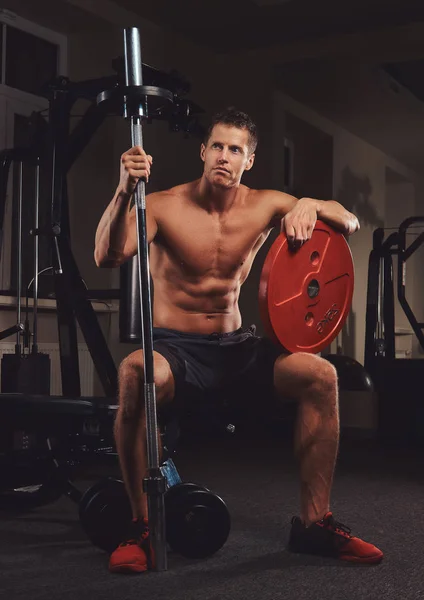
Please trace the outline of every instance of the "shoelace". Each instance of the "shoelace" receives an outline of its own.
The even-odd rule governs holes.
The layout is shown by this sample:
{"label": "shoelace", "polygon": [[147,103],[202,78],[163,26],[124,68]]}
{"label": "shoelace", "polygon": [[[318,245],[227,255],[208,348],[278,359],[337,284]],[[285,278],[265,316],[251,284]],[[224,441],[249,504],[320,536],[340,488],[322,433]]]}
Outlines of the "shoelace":
{"label": "shoelace", "polygon": [[[329,525],[334,531],[351,536],[351,528],[350,528],[342,523],[335,520],[333,516],[329,516],[331,517],[324,518],[317,522],[325,526],[325,525]],[[292,525],[299,519],[295,515],[291,520]]]}
{"label": "shoelace", "polygon": [[322,520],[323,524],[328,524],[337,532],[351,536],[351,528],[350,528],[342,523],[335,520],[333,516],[332,516]]}
{"label": "shoelace", "polygon": [[145,541],[149,535],[149,529],[147,526],[142,533],[140,535],[138,539],[136,538],[131,538],[121,543],[120,546],[121,547],[138,544],[141,538],[141,541]]}

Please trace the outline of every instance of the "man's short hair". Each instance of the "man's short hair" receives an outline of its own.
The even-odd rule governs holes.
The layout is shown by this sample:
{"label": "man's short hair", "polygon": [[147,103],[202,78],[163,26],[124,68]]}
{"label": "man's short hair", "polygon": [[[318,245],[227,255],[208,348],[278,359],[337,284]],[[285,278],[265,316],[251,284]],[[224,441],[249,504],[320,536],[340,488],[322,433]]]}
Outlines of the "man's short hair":
{"label": "man's short hair", "polygon": [[215,114],[212,118],[204,139],[204,144],[206,145],[211,135],[213,127],[218,124],[222,124],[235,127],[241,129],[245,129],[248,131],[249,135],[248,145],[250,153],[254,153],[256,149],[258,141],[258,136],[256,124],[253,121],[249,115],[244,112],[240,111],[233,107],[228,107],[225,109]]}

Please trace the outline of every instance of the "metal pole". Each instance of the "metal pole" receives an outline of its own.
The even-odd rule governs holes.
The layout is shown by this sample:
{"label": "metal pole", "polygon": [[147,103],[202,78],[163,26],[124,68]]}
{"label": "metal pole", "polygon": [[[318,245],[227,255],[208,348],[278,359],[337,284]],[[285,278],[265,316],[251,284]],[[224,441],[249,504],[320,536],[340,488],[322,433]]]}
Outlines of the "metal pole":
{"label": "metal pole", "polygon": [[37,157],[35,180],[36,180],[35,197],[35,205],[34,226],[35,230],[34,241],[34,274],[33,297],[33,339],[32,352],[37,354],[38,350],[37,345],[38,333],[37,329],[38,311],[38,289],[39,275],[38,271],[39,267],[39,237],[37,233],[39,225],[39,206],[40,184],[40,167],[39,160]]}
{"label": "metal pole", "polygon": [[[17,249],[17,325],[21,326],[21,304],[22,282],[22,217],[23,195],[23,162],[19,161],[19,186],[18,209]],[[16,341],[16,353],[20,352],[20,345],[21,331],[18,331]]]}
{"label": "metal pole", "polygon": [[[160,571],[167,570],[167,553],[165,527],[165,510],[164,503],[165,481],[160,469],[158,441],[158,432],[154,378],[153,335],[148,242],[147,238],[146,219],[145,182],[140,180],[134,190],[138,247],[138,260],[141,306],[141,322],[144,358],[144,396],[146,415],[148,468],[149,473],[142,484],[148,496],[149,523],[152,539],[152,545],[155,557],[155,570]],[[145,112],[140,100],[134,101],[131,97],[131,86],[143,86],[140,35],[138,28],[126,28],[124,32],[125,56],[125,72],[127,93],[125,115],[131,118],[131,129],[132,145],[143,147],[142,126],[142,118],[146,116]]]}

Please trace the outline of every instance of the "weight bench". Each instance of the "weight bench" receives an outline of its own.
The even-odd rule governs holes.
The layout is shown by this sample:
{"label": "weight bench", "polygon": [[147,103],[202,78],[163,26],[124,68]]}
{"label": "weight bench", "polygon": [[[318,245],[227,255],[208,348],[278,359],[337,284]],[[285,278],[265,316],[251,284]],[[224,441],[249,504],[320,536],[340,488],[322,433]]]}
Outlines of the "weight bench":
{"label": "weight bench", "polygon": [[[1,437],[6,445],[0,457],[0,465],[5,475],[0,484],[0,506],[4,508],[28,509],[57,500],[62,495],[66,495],[78,504],[80,522],[87,536],[94,545],[110,553],[118,545],[127,521],[131,519],[131,510],[123,482],[110,477],[97,482],[82,493],[70,481],[70,467],[81,462],[90,454],[116,454],[112,440],[113,422],[117,407],[116,401],[108,398],[69,398],[20,394],[0,394],[0,409],[6,417],[1,425],[10,435]],[[182,482],[171,458],[180,434],[179,425],[175,418],[162,416],[161,429],[163,456],[161,469],[168,485],[165,500],[167,520],[167,541],[172,550],[190,558],[204,558],[219,550],[227,539],[230,529],[230,516],[223,500],[204,486],[188,482]],[[231,431],[230,426],[223,427],[217,419],[213,425],[219,425],[219,431]],[[194,514],[196,518],[189,523],[186,516]],[[209,426],[204,431],[212,431]]]}
{"label": "weight bench", "polygon": [[113,438],[113,422],[117,407],[115,399],[101,397],[71,398],[15,393],[0,394],[0,411],[3,416],[0,423],[0,464],[3,475],[0,485],[0,506],[26,509],[55,500],[64,493],[76,501],[80,501],[81,493],[71,483],[69,479],[72,469],[89,457],[115,453]]}
{"label": "weight bench", "polygon": [[[116,398],[90,397],[68,398],[60,396],[47,396],[17,393],[2,393],[0,397],[0,410],[3,417],[0,422],[0,463],[5,474],[0,483],[0,494],[11,487],[22,487],[36,484],[34,479],[43,475],[40,471],[34,472],[33,463],[48,465],[48,473],[54,463],[56,475],[68,481],[69,469],[69,460],[75,465],[86,460],[89,456],[110,455],[116,456],[113,434],[113,424],[117,408]],[[163,462],[173,455],[180,435],[180,428],[174,416],[166,414],[158,417],[162,434]],[[231,425],[216,420],[212,426],[205,420],[205,426],[199,429],[203,432],[212,430],[221,431],[231,431]],[[189,428],[194,432],[196,426],[191,420]],[[24,468],[25,459],[28,461],[28,468]]]}

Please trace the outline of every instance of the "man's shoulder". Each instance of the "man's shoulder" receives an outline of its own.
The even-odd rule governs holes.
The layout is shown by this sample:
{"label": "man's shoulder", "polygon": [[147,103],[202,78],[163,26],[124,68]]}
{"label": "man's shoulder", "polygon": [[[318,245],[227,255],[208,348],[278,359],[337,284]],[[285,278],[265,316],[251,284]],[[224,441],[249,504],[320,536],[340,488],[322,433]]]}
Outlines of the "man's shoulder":
{"label": "man's shoulder", "polygon": [[277,205],[282,202],[292,201],[293,197],[283,192],[273,189],[259,189],[247,188],[246,186],[242,186],[245,188],[245,192],[248,198],[252,199],[254,201],[272,201]]}
{"label": "man's shoulder", "polygon": [[282,218],[292,209],[297,201],[296,198],[284,192],[271,189],[248,189],[247,198],[247,203],[254,209],[265,215],[267,220],[274,226]]}
{"label": "man's shoulder", "polygon": [[183,209],[186,199],[192,195],[195,182],[191,182],[175,186],[171,188],[149,194],[146,199],[146,205],[148,209],[154,216],[157,222],[163,224],[165,218],[167,221],[169,216],[177,214],[180,214]]}
{"label": "man's shoulder", "polygon": [[182,184],[163,190],[155,192],[149,194],[148,198],[156,202],[161,200],[166,201],[174,200],[178,198],[186,197],[190,192],[196,182],[190,182]]}

